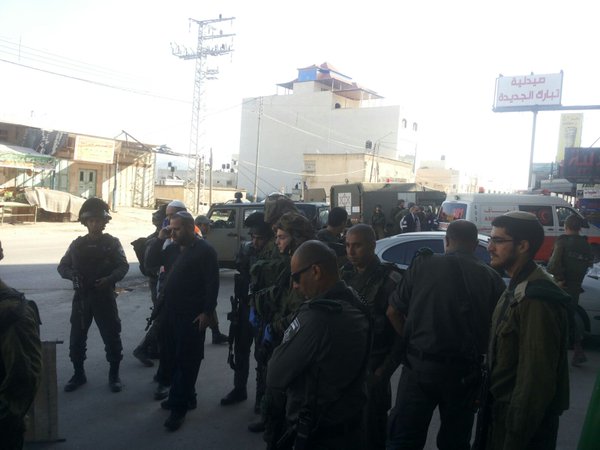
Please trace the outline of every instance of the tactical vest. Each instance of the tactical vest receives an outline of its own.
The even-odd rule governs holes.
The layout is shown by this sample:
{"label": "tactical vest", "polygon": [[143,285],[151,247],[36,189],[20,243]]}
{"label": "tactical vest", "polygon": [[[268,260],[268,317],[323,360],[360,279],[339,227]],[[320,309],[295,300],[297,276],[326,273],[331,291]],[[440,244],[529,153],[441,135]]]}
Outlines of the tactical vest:
{"label": "tactical vest", "polygon": [[79,274],[82,278],[83,288],[87,288],[92,287],[95,280],[110,275],[117,264],[118,240],[108,234],[104,234],[99,240],[91,240],[88,236],[79,237],[74,241],[72,249],[73,271]]}
{"label": "tactical vest", "polygon": [[349,263],[342,270],[342,279],[349,285],[355,289],[361,302],[365,305],[373,322],[373,331],[375,335],[383,334],[388,320],[383,311],[375,311],[377,297],[390,279],[397,284],[401,281],[401,273],[394,264],[385,262],[379,264],[376,268],[364,282],[361,289],[356,289],[351,281],[356,273]]}

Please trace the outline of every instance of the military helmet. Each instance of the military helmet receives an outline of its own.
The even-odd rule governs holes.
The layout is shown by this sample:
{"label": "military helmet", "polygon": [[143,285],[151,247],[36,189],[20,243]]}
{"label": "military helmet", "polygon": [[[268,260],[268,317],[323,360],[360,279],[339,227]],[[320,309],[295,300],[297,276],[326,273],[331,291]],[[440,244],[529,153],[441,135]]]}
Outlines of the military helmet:
{"label": "military helmet", "polygon": [[277,222],[282,215],[288,212],[294,212],[298,213],[298,210],[290,198],[282,194],[273,193],[265,200],[264,214],[265,216],[264,221],[267,223],[272,225]]}
{"label": "military helmet", "polygon": [[244,222],[244,226],[249,228],[249,234],[260,237],[271,238],[273,234],[272,230],[270,225],[265,222],[264,218],[265,216],[263,212],[258,211],[251,214],[246,218]]}
{"label": "military helmet", "polygon": [[93,197],[85,201],[80,209],[79,214],[79,221],[84,225],[86,220],[93,217],[100,218],[104,218],[108,222],[112,218],[109,213],[109,209],[108,204],[99,198]]}
{"label": "military helmet", "polygon": [[315,238],[315,232],[310,222],[302,213],[289,212],[282,215],[276,224],[276,228],[283,230],[291,235],[292,239],[291,251],[295,250],[301,243]]}

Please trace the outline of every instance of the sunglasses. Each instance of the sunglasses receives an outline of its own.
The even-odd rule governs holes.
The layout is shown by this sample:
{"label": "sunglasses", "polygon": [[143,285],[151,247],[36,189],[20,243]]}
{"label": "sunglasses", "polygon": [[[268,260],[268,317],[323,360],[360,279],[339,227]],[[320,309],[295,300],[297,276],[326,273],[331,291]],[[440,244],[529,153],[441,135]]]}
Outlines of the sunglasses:
{"label": "sunglasses", "polygon": [[315,265],[317,265],[321,263],[321,261],[316,261],[299,270],[295,272],[291,273],[291,280],[295,283],[299,283],[302,274],[309,270],[311,268]]}

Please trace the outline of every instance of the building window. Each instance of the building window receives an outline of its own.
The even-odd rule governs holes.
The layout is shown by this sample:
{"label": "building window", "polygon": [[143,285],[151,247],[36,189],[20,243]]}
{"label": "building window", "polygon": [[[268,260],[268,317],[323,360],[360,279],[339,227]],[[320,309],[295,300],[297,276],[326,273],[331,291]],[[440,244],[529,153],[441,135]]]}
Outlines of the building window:
{"label": "building window", "polygon": [[402,128],[406,129],[407,127],[407,121],[406,119],[402,119]]}
{"label": "building window", "polygon": [[416,122],[413,122],[412,126],[412,130],[416,132],[418,128],[418,126]]}
{"label": "building window", "polygon": [[316,160],[305,160],[304,163],[304,172],[307,173],[315,173],[316,169]]}

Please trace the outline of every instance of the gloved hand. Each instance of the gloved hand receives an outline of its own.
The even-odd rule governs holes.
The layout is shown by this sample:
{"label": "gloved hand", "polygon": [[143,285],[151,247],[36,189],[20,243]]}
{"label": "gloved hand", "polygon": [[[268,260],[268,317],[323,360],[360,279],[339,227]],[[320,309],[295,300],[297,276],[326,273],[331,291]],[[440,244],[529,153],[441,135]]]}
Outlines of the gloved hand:
{"label": "gloved hand", "polygon": [[265,329],[262,342],[263,344],[267,343],[271,344],[273,341],[272,330],[270,324],[268,324],[265,328]]}
{"label": "gloved hand", "polygon": [[254,307],[250,307],[249,317],[249,321],[251,325],[254,329],[257,329],[259,324],[259,323],[256,311]]}

